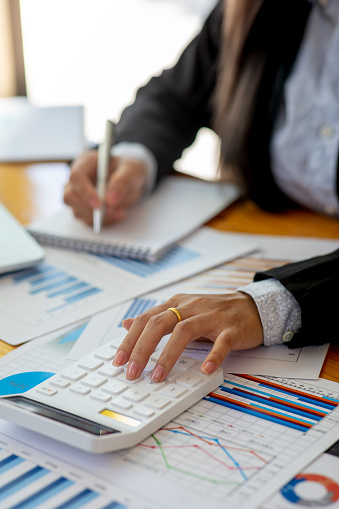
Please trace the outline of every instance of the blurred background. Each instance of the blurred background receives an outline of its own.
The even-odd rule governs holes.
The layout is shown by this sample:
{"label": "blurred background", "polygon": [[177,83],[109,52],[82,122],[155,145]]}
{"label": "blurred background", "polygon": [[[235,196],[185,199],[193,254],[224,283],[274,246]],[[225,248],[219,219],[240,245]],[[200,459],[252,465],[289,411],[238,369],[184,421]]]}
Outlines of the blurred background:
{"label": "blurred background", "polygon": [[[57,106],[80,105],[84,106],[84,131],[86,139],[92,142],[101,142],[106,118],[118,120],[122,109],[133,100],[137,88],[153,75],[174,64],[183,48],[200,29],[204,20],[216,3],[215,0],[15,0],[0,0],[0,97],[27,95],[30,102],[37,106]],[[206,178],[213,178],[217,159],[217,142],[214,134],[205,129],[199,134],[193,150],[188,150],[176,167],[182,171]]]}

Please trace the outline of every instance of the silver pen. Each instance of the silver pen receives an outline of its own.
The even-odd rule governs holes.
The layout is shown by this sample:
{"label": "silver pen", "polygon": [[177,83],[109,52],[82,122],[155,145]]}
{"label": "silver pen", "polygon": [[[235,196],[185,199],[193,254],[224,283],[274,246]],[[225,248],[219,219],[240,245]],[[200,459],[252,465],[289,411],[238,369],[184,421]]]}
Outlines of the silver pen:
{"label": "silver pen", "polygon": [[110,150],[114,143],[114,130],[115,126],[113,122],[107,119],[106,124],[106,128],[104,141],[100,145],[98,151],[97,180],[96,185],[97,193],[101,203],[101,207],[93,209],[93,229],[95,233],[100,233],[103,222],[104,212],[104,205],[106,186],[110,160]]}

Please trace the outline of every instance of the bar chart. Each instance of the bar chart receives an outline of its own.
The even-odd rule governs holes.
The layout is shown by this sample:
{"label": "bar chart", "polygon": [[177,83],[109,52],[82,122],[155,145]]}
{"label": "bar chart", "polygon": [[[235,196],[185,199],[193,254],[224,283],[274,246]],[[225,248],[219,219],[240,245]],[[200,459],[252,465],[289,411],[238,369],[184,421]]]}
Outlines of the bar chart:
{"label": "bar chart", "polygon": [[160,272],[188,262],[200,256],[200,253],[179,245],[175,245],[160,259],[158,261],[151,263],[125,258],[119,258],[114,256],[96,255],[102,260],[109,264],[140,277],[145,278],[152,276]]}
{"label": "bar chart", "polygon": [[40,508],[76,509],[93,507],[92,502],[95,501],[95,507],[105,509],[127,509],[126,505],[114,499],[69,477],[61,475],[50,469],[34,463],[23,457],[1,448],[0,453],[0,505],[2,509],[31,509]]}
{"label": "bar chart", "polygon": [[127,318],[133,318],[142,313],[150,309],[159,303],[160,302],[156,299],[150,298],[138,298],[134,300],[133,300],[131,304],[126,312],[123,317],[119,325],[119,326],[123,326],[121,324],[122,320],[126,319]]}
{"label": "bar chart", "polygon": [[16,286],[25,282],[28,286],[28,291],[29,295],[43,294],[47,299],[51,299],[51,304],[57,298],[62,298],[61,302],[56,306],[52,306],[44,312],[49,314],[62,309],[73,303],[78,302],[90,296],[102,291],[102,289],[86,281],[80,279],[61,270],[56,267],[46,264],[41,264],[36,267],[20,272],[17,275],[13,275],[13,285]]}
{"label": "bar chart", "polygon": [[339,399],[328,398],[307,393],[287,386],[283,388],[278,384],[274,382],[247,375],[238,375],[239,380],[250,382],[246,384],[233,381],[225,380],[224,385],[204,399],[206,400],[225,407],[243,412],[244,413],[304,432],[311,428],[339,405]]}

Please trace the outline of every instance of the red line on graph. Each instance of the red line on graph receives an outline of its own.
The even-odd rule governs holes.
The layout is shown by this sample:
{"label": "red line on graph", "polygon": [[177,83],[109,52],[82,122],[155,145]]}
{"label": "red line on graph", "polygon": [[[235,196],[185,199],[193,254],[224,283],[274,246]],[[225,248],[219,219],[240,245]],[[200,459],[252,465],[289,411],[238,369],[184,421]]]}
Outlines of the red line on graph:
{"label": "red line on graph", "polygon": [[[225,467],[229,470],[234,470],[239,471],[240,467],[232,467],[228,465],[211,454],[203,449],[203,448],[196,444],[172,446],[168,446],[161,444],[162,449],[171,449],[194,448],[205,454],[215,461],[219,463]],[[142,443],[138,445],[149,449],[159,449],[159,446],[155,446]],[[262,467],[258,466],[259,467],[241,467],[241,470],[258,470]],[[216,444],[208,444],[214,446],[219,446],[219,448],[223,448],[220,444],[214,443]],[[248,452],[254,452],[252,451],[245,451]]]}
{"label": "red line on graph", "polygon": [[270,402],[270,401],[275,402],[281,405],[295,409],[299,409],[300,410],[305,409],[305,413],[307,410],[307,413],[321,417],[325,417],[327,414],[323,412],[318,411],[309,407],[303,407],[295,403],[284,400],[283,402],[277,398],[276,398],[272,396],[266,397],[262,395],[258,394],[254,394],[254,393],[237,387],[236,390],[244,394],[252,396],[255,395],[257,398]]}
{"label": "red line on graph", "polygon": [[280,420],[296,424],[305,428],[312,428],[313,424],[297,420],[284,415],[275,413],[264,409],[253,404],[249,405],[233,399],[232,398],[228,398],[219,394],[213,392],[209,395],[216,399],[227,402],[240,407],[240,408],[244,408],[252,410],[262,414],[270,416]]}
{"label": "red line on graph", "polygon": [[[211,441],[200,436],[194,433],[182,426],[177,426],[179,427],[173,427],[161,428],[161,430],[166,431],[172,431],[181,430],[190,435],[207,444],[211,446],[217,446],[220,448],[226,447],[224,445],[212,440]],[[254,451],[238,447],[231,446],[227,446],[227,449],[235,451],[244,452],[255,455],[261,462],[267,463],[267,461]]]}

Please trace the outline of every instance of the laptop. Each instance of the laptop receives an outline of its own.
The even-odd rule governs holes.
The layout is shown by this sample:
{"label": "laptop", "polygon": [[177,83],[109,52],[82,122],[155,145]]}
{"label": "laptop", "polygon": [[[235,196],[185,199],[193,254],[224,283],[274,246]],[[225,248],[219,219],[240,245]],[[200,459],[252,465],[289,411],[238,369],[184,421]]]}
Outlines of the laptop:
{"label": "laptop", "polygon": [[0,202],[0,274],[26,268],[43,260],[45,255],[44,251],[38,243]]}

